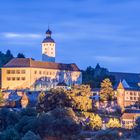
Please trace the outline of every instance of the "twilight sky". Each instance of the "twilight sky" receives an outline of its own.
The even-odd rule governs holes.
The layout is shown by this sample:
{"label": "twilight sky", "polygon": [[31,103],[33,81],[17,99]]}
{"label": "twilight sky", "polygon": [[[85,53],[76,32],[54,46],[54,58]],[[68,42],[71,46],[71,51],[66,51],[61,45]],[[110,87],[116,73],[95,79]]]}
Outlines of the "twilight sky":
{"label": "twilight sky", "polygon": [[70,63],[76,63],[81,69],[85,69],[89,65],[95,67],[96,63],[100,63],[100,65],[105,67],[112,71],[135,72],[140,72],[140,4],[140,0],[0,0],[0,50],[5,52],[9,48],[15,55],[19,52],[24,53],[26,57],[31,57],[37,60],[41,60],[41,43],[45,36],[45,32],[48,27],[48,23],[53,33],[52,37],[56,41],[57,45],[57,62]]}

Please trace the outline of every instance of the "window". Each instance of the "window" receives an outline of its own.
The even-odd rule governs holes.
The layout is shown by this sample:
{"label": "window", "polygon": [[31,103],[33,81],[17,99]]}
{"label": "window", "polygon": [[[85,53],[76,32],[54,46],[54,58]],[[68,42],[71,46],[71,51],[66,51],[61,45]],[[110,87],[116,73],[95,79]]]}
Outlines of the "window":
{"label": "window", "polygon": [[12,77],[12,80],[15,81],[15,77]]}
{"label": "window", "polygon": [[16,70],[16,73],[19,74],[20,74],[20,70]]}
{"label": "window", "polygon": [[137,100],[135,96],[134,99],[135,100]]}
{"label": "window", "polygon": [[130,100],[133,100],[133,97],[130,97]]}
{"label": "window", "polygon": [[34,74],[37,74],[37,71],[34,71]]}
{"label": "window", "polygon": [[24,81],[25,79],[25,77],[20,78]]}
{"label": "window", "polygon": [[53,48],[50,49],[53,50]]}
{"label": "window", "polygon": [[15,78],[19,81],[20,79],[20,77]]}
{"label": "window", "polygon": [[10,81],[12,79],[9,77],[7,77],[7,80]]}
{"label": "window", "polygon": [[40,72],[39,70],[39,74],[42,74],[41,70]]}
{"label": "window", "polygon": [[11,70],[11,74],[15,74],[15,70]]}
{"label": "window", "polygon": [[21,73],[24,74],[27,72],[25,70],[21,70]]}
{"label": "window", "polygon": [[7,70],[7,74],[10,74],[10,70]]}

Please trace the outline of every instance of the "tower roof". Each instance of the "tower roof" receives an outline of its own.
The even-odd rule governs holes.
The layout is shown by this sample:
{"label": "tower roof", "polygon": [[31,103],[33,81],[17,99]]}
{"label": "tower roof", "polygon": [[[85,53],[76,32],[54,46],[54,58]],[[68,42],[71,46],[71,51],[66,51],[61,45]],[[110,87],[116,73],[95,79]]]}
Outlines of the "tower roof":
{"label": "tower roof", "polygon": [[48,31],[47,29],[46,34],[50,34],[51,36],[52,32],[48,27]]}
{"label": "tower roof", "polygon": [[117,88],[120,89],[124,89],[124,87],[121,81],[120,82]]}
{"label": "tower roof", "polygon": [[42,42],[42,43],[46,43],[50,42],[51,43],[55,43],[55,42],[51,37],[52,32],[48,27],[48,30],[46,32],[46,37]]}

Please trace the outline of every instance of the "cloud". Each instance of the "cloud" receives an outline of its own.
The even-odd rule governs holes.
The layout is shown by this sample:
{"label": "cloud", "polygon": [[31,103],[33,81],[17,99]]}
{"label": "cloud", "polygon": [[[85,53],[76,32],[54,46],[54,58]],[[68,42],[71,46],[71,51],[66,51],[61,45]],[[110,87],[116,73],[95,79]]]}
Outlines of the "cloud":
{"label": "cloud", "polygon": [[11,32],[7,32],[5,33],[1,33],[1,35],[5,38],[14,38],[19,39],[17,38],[21,39],[23,38],[32,39],[37,39],[43,37],[39,34],[25,33],[17,33]]}
{"label": "cloud", "polygon": [[110,63],[125,63],[126,61],[127,59],[127,62],[130,58],[123,57],[111,56],[95,56],[95,59],[99,61]]}

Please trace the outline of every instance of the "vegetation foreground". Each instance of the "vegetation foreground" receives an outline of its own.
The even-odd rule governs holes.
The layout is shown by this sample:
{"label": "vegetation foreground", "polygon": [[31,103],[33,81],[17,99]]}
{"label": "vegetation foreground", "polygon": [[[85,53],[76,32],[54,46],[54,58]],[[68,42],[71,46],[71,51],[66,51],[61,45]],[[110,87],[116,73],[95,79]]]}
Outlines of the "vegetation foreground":
{"label": "vegetation foreground", "polygon": [[[111,117],[107,116],[102,116],[98,114],[96,108],[93,108],[92,100],[89,98],[91,95],[90,87],[85,85],[78,87],[78,86],[71,89],[72,90],[65,91],[61,89],[53,89],[48,93],[41,92],[38,98],[38,103],[35,108],[30,108],[29,105],[26,109],[16,110],[6,108],[0,109],[0,139],[5,140],[42,140],[40,139],[49,140],[80,140],[88,138],[92,140],[121,140],[125,139],[134,140],[139,140],[140,124],[139,118],[137,121],[137,124],[134,130],[130,131],[120,128],[121,127],[119,119]],[[106,124],[106,129],[104,129],[104,125],[103,120],[108,117],[108,121]]]}

